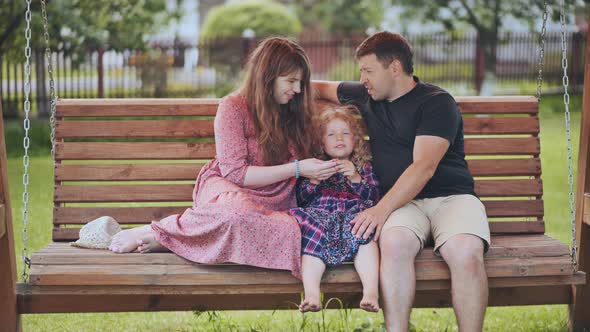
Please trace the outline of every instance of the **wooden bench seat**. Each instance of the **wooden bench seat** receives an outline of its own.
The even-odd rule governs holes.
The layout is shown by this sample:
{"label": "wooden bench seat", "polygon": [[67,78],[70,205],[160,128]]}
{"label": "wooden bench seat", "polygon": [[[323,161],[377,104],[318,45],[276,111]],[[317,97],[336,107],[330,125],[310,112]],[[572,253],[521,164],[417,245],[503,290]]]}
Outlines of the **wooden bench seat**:
{"label": "wooden bench seat", "polygon": [[[20,288],[25,294],[21,303],[23,312],[44,312],[44,308],[51,308],[51,312],[69,312],[80,308],[78,301],[69,301],[77,295],[103,297],[102,301],[88,301],[86,311],[202,310],[239,309],[281,309],[294,308],[293,303],[299,303],[302,284],[287,271],[277,271],[231,264],[217,265],[205,265],[195,264],[171,253],[140,254],[136,253],[122,255],[103,250],[90,250],[73,247],[66,243],[54,243],[33,254],[30,285]],[[545,235],[528,235],[522,236],[507,235],[493,237],[493,245],[486,257],[486,265],[491,291],[490,304],[505,303],[509,297],[515,297],[509,301],[514,305],[529,304],[533,292],[543,294],[532,303],[569,303],[571,299],[564,290],[568,285],[584,283],[584,274],[573,274],[567,246]],[[427,248],[417,257],[416,268],[418,297],[417,306],[448,306],[450,302],[448,269],[443,261],[433,253],[432,248]],[[361,297],[362,285],[352,265],[348,264],[337,268],[329,269],[323,280],[322,291],[326,293],[326,298],[337,297],[355,306]],[[235,302],[235,294],[250,300]],[[534,287],[527,292],[517,288],[523,286]],[[184,300],[175,300],[181,294]],[[132,302],[124,296],[133,296]],[[137,297],[144,299],[138,302]]]}
{"label": "wooden bench seat", "polygon": [[[175,310],[252,309],[292,308],[300,301],[301,283],[287,272],[235,265],[195,265],[170,253],[116,255],[107,251],[74,248],[65,242],[77,240],[79,227],[98,216],[111,215],[126,227],[143,224],[182,211],[190,206],[194,180],[203,164],[215,155],[212,123],[218,103],[218,99],[120,99],[88,100],[60,100],[57,107],[55,189],[54,194],[53,243],[32,255],[30,284],[18,284],[18,306],[21,313]],[[458,102],[464,116],[465,146],[469,167],[476,180],[476,191],[484,203],[491,222],[492,247],[484,259],[490,282],[490,305],[511,305],[572,303],[572,285],[585,283],[585,273],[573,271],[568,246],[544,234],[545,227],[540,155],[538,103],[534,97],[459,97]],[[450,281],[447,265],[428,248],[420,254],[416,263],[417,279],[416,307],[450,306]],[[327,298],[336,296],[356,307],[360,298],[361,284],[351,264],[328,270],[323,280],[322,288]]]}

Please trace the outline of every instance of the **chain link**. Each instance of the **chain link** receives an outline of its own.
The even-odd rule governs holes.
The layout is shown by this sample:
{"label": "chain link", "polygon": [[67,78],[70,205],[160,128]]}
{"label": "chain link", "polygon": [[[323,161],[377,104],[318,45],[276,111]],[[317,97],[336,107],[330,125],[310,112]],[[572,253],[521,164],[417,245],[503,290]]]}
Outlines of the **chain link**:
{"label": "chain link", "polygon": [[573,164],[572,150],[571,129],[571,120],[569,108],[570,98],[568,91],[569,79],[567,73],[568,64],[567,59],[566,23],[565,20],[565,5],[564,0],[560,0],[560,12],[561,34],[562,65],[563,75],[562,84],[564,88],[564,93],[563,98],[565,109],[565,127],[566,133],[567,153],[568,175],[569,194],[568,198],[570,210],[571,236],[572,245],[571,254],[572,263],[574,272],[577,272],[577,248],[576,239],[575,216],[575,202],[574,187]]}
{"label": "chain link", "polygon": [[546,24],[548,16],[548,8],[547,1],[544,1],[544,7],[542,19],[542,27],[541,32],[539,38],[539,44],[538,67],[538,74],[537,97],[540,102],[542,91],[541,93],[542,87],[543,78],[542,74],[544,66],[545,41],[546,37]]}
{"label": "chain link", "polygon": [[25,80],[24,91],[25,89],[25,98],[24,105],[25,117],[23,125],[25,133],[23,141],[24,152],[23,159],[23,166],[24,170],[23,174],[22,215],[22,220],[23,224],[22,235],[23,246],[21,256],[24,264],[21,278],[24,283],[28,283],[29,277],[30,261],[28,253],[28,219],[29,215],[28,211],[29,195],[28,189],[29,181],[29,165],[30,159],[28,153],[30,142],[29,136],[30,124],[29,116],[31,108],[30,98],[31,86],[31,49],[30,45],[31,35],[31,0],[26,0],[27,6],[25,16],[26,23],[25,34],[26,43],[25,50],[25,64],[24,68]]}
{"label": "chain link", "polygon": [[57,97],[55,91],[55,85],[53,73],[52,59],[52,55],[50,47],[50,38],[49,33],[47,13],[46,6],[46,0],[41,0],[42,16],[43,20],[44,32],[44,37],[46,46],[45,51],[45,55],[47,63],[47,70],[49,75],[50,95],[51,102],[50,107],[50,123],[51,131],[50,135],[51,143],[51,154],[52,160],[55,167],[55,130],[56,120],[55,116],[56,108]]}

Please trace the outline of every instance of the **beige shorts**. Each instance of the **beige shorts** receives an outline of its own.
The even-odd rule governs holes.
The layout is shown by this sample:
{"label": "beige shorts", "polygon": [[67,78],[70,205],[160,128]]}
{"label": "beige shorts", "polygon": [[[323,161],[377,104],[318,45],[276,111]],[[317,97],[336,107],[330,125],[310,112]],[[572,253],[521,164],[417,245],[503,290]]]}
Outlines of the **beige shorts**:
{"label": "beige shorts", "polygon": [[382,229],[382,233],[393,227],[404,227],[412,231],[420,240],[422,248],[432,240],[434,241],[434,249],[437,254],[439,249],[450,237],[459,234],[473,234],[484,240],[486,253],[490,244],[490,232],[484,205],[476,196],[464,194],[466,195],[454,195],[443,197],[420,199],[413,200],[395,211],[389,216]]}

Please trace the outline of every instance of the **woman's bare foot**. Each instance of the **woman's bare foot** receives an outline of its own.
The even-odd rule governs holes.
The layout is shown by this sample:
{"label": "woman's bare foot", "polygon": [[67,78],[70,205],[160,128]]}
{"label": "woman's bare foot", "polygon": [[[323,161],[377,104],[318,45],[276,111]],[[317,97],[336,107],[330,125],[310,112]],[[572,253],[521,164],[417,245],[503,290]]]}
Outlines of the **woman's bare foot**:
{"label": "woman's bare foot", "polygon": [[299,306],[299,309],[302,313],[307,312],[317,312],[321,310],[321,306],[320,297],[318,296],[307,296],[307,294],[304,300],[303,300]]}
{"label": "woman's bare foot", "polygon": [[364,294],[362,299],[361,300],[360,304],[360,308],[366,311],[371,312],[379,312],[380,308],[379,309],[378,296],[376,295],[370,295]]}
{"label": "woman's bare foot", "polygon": [[141,253],[160,252],[164,252],[169,251],[166,247],[162,246],[156,239],[152,231],[151,233],[146,236],[142,238],[137,240],[137,246],[138,244],[137,250]]}
{"label": "woman's bare foot", "polygon": [[136,250],[138,246],[138,240],[146,236],[152,232],[151,225],[146,225],[144,226],[138,227],[124,230],[114,235],[110,245],[108,249],[116,253],[127,253],[132,252]]}

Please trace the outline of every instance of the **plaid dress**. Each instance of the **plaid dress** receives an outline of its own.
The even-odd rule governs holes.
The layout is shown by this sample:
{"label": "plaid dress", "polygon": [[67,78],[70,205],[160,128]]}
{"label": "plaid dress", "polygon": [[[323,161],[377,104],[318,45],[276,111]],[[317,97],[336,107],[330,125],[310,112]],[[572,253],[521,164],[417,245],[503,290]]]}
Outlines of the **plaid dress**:
{"label": "plaid dress", "polygon": [[290,213],[298,220],[302,233],[302,254],[318,257],[328,266],[335,266],[352,260],[358,251],[360,245],[366,244],[373,239],[373,233],[367,240],[358,239],[351,233],[352,229],[350,222],[360,212],[375,205],[379,198],[378,182],[372,168],[371,162],[367,162],[362,169],[357,169],[362,179],[360,183],[353,183],[341,173],[337,173],[316,185],[311,183],[308,178],[301,178],[297,184],[297,192],[298,208],[291,208]]}

